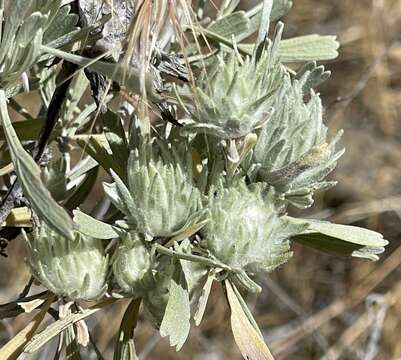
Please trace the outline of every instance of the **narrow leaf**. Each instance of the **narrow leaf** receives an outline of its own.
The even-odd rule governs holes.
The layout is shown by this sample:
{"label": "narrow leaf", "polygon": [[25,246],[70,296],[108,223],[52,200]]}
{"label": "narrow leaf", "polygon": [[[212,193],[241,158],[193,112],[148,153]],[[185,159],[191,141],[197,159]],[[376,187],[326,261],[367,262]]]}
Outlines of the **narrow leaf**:
{"label": "narrow leaf", "polygon": [[236,294],[230,282],[226,279],[225,283],[227,292],[227,296],[231,311],[231,325],[234,338],[244,359],[255,360],[274,360],[274,358],[261,336],[251,323],[246,315]]}
{"label": "narrow leaf", "polygon": [[106,113],[101,115],[102,120],[104,125],[104,132],[107,140],[109,144],[114,162],[118,163],[121,168],[125,169],[127,165],[129,156],[128,145],[123,125],[120,117],[115,113],[109,110]]}
{"label": "narrow leaf", "polygon": [[58,320],[50,325],[40,333],[36,335],[28,342],[24,348],[24,353],[32,353],[38,350],[49,341],[56,336],[66,329],[71,325],[79,321],[88,317],[101,310],[106,306],[114,303],[117,299],[109,298],[100,303],[98,303],[91,307],[80,312],[68,315],[63,319]]}
{"label": "narrow leaf", "polygon": [[380,253],[384,251],[384,247],[389,243],[384,239],[382,235],[374,231],[353,226],[347,225],[333,224],[329,222],[305,219],[301,221],[307,221],[310,225],[303,233],[294,237],[293,240],[304,245],[309,246],[318,250],[343,256],[347,256],[364,257],[373,260],[377,260]]}
{"label": "narrow leaf", "polygon": [[114,352],[113,360],[138,360],[134,344],[134,330],[136,326],[137,322],[139,309],[141,300],[140,299],[136,299],[131,301],[125,312],[121,323],[119,332]]}
{"label": "narrow leaf", "polygon": [[[140,82],[140,78],[141,76],[139,70],[131,66],[128,67],[118,63],[108,63],[87,58],[77,55],[72,54],[45,46],[41,46],[43,51],[49,54],[71,62],[82,67],[86,67],[109,78],[133,92],[140,95],[142,94],[142,88]],[[161,96],[156,91],[150,74],[148,73],[146,76],[144,85],[148,99],[157,103],[162,101]]]}
{"label": "narrow leaf", "polygon": [[202,290],[201,294],[197,303],[197,307],[195,312],[194,319],[196,326],[199,326],[203,318],[204,313],[206,309],[207,302],[210,294],[212,285],[215,278],[215,274],[211,272],[208,275],[207,279],[202,289]]}
{"label": "narrow leaf", "polygon": [[112,152],[110,148],[109,144],[104,134],[93,134],[89,135],[79,135],[75,137],[76,140],[79,146],[86,151],[88,155],[98,162],[101,167],[108,172],[112,169],[122,178],[124,174],[124,171],[121,165],[113,159]]}
{"label": "narrow leaf", "polygon": [[[336,36],[323,36],[315,34],[297,37],[289,39],[281,40],[280,42],[278,51],[281,62],[285,63],[292,62],[314,61],[323,60],[330,60],[336,58],[338,55],[338,50],[339,44],[336,40]],[[210,34],[205,31],[205,35],[211,38],[211,40],[217,41],[227,46],[233,47],[227,39],[217,36],[217,34]],[[254,44],[238,44],[238,50],[246,54],[251,55],[254,47]]]}
{"label": "narrow leaf", "polygon": [[64,208],[61,207],[53,198],[50,193],[41,180],[40,169],[31,156],[25,150],[19,140],[14,130],[9,117],[7,107],[7,102],[4,91],[0,89],[0,116],[4,131],[10,151],[14,167],[18,177],[18,181],[31,205],[40,218],[48,225],[63,236],[71,240],[74,239],[73,229],[74,225],[72,220]]}

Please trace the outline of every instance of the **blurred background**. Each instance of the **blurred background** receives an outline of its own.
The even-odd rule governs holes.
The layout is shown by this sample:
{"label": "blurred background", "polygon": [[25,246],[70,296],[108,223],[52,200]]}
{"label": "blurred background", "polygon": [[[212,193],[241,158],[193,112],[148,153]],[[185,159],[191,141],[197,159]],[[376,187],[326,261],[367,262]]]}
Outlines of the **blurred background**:
{"label": "blurred background", "polygon": [[[332,177],[339,182],[337,186],[318,198],[308,215],[345,224],[357,224],[380,232],[391,242],[386,251],[378,262],[330,256],[296,245],[293,260],[270,275],[257,281],[263,286],[263,293],[257,297],[249,296],[247,300],[272,351],[278,359],[364,359],[401,360],[401,1],[397,0],[295,0],[292,11],[283,19],[286,24],[284,37],[313,33],[336,34],[341,45],[339,58],[324,65],[333,72],[331,78],[318,89],[324,102],[326,123],[333,134],[342,128],[346,131],[342,141],[347,150]],[[141,322],[136,331],[136,346],[141,359],[241,359],[232,338],[226,301],[217,286],[209,301],[204,321],[199,328],[193,327],[189,339],[180,353],[176,353],[146,322]],[[9,258],[0,258],[0,303],[11,301],[21,292],[29,277],[21,241],[14,240],[8,248]],[[116,333],[127,303],[122,302],[106,309],[98,316],[87,321],[93,336],[105,359],[111,359]],[[22,315],[12,320],[2,320],[0,324],[0,345],[23,328],[30,316]],[[50,346],[50,351],[41,353],[35,357],[41,359],[53,358],[54,350]],[[82,354],[84,360],[96,358],[91,350]],[[242,1],[240,5],[246,8],[256,1]]]}

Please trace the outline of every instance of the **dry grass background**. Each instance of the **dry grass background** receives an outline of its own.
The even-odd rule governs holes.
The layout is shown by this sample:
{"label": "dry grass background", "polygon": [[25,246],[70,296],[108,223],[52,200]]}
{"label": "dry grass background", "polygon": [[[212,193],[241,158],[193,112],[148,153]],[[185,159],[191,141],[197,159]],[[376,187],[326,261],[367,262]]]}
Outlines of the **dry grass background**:
{"label": "dry grass background", "polygon": [[[333,133],[341,127],[346,130],[343,142],[347,150],[333,176],[340,182],[338,186],[319,198],[310,213],[320,218],[350,224],[355,223],[382,232],[390,242],[386,252],[377,263],[326,255],[297,246],[293,260],[272,274],[259,280],[265,291],[257,298],[250,296],[248,300],[272,351],[280,359],[360,359],[401,360],[401,28],[401,2],[397,0],[296,0],[293,9],[286,19],[286,36],[312,33],[337,34],[341,45],[339,58],[326,65],[332,72],[332,78],[319,89],[326,105],[326,122]],[[141,323],[136,333],[136,346],[141,359],[240,359],[230,331],[227,306],[221,292],[216,288],[209,302],[205,319],[200,328],[193,327],[190,338],[180,353],[176,354],[145,321]],[[17,297],[28,278],[23,249],[19,241],[14,241],[9,248],[9,259],[0,259],[0,298],[2,303]],[[88,323],[93,329],[93,336],[106,359],[111,359],[114,340],[126,303],[110,307]],[[0,322],[0,344],[21,329],[29,317],[24,316]],[[53,352],[39,354],[37,359],[51,359]],[[91,355],[83,353],[83,359],[92,359]]]}

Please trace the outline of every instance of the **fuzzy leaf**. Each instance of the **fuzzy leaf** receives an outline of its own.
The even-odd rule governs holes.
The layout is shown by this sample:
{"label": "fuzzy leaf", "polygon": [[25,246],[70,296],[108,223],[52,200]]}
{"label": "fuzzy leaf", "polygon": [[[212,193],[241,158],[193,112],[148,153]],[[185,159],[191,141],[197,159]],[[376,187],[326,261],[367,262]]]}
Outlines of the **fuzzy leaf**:
{"label": "fuzzy leaf", "polygon": [[[86,199],[89,195],[95,184],[97,179],[99,167],[95,165],[95,167],[89,170],[85,175],[84,179],[78,184],[74,186],[74,190],[72,194],[65,203],[65,207],[71,211],[81,205]],[[70,181],[69,185],[74,182],[70,177]]]}
{"label": "fuzzy leaf", "polygon": [[[86,67],[93,71],[101,74],[116,82],[121,86],[125,86],[129,90],[137,94],[142,94],[142,91],[140,83],[140,71],[132,66],[128,67],[118,63],[108,63],[87,58],[77,55],[72,54],[45,46],[41,46],[42,50],[43,51],[49,54],[63,59],[69,61],[82,67]],[[162,101],[161,96],[156,91],[150,74],[147,74],[145,78],[145,85],[147,98],[152,101],[158,103]]]}
{"label": "fuzzy leaf", "polygon": [[312,61],[305,64],[297,73],[295,77],[296,79],[300,79],[304,76],[306,76],[305,82],[302,89],[304,94],[309,94],[311,90],[315,88],[330,77],[331,73],[330,71],[325,71],[324,67],[323,65],[317,66],[316,62]]}
{"label": "fuzzy leaf", "polygon": [[74,217],[74,221],[79,225],[79,231],[84,234],[98,239],[109,239],[116,238],[120,236],[120,231],[115,228],[115,227],[111,225],[98,220],[84,213],[79,210],[73,210]]}
{"label": "fuzzy leaf", "polygon": [[47,44],[61,37],[74,31],[76,27],[78,21],[78,17],[76,14],[70,13],[70,6],[62,6],[59,10],[56,16],[50,25],[46,30],[43,37],[43,43]]}
{"label": "fuzzy leaf", "polygon": [[248,318],[230,282],[226,280],[225,282],[227,294],[227,298],[231,309],[231,325],[234,338],[236,343],[239,348],[244,359],[255,360],[275,360],[260,334],[260,331],[257,331]]}
{"label": "fuzzy leaf", "polygon": [[249,25],[249,21],[248,19],[243,11],[238,11],[226,16],[219,19],[212,23],[208,28],[208,30],[228,39],[231,39],[232,35],[236,36],[237,35],[244,32],[248,29]]}
{"label": "fuzzy leaf", "polygon": [[62,235],[70,240],[74,239],[73,229],[74,225],[72,220],[64,208],[63,208],[53,199],[48,190],[43,183],[40,176],[40,169],[29,154],[25,150],[21,144],[13,128],[8,114],[6,98],[4,91],[0,90],[0,115],[5,134],[13,162],[18,178],[19,183],[31,205],[40,218],[44,220],[49,226]]}
{"label": "fuzzy leaf", "polygon": [[[248,37],[254,33],[260,28],[260,24],[262,15],[263,3],[260,3],[246,13],[246,14],[249,19],[249,27],[248,31],[241,34],[241,36],[237,37],[238,41],[242,40]],[[275,21],[279,19],[289,11],[292,5],[292,1],[286,0],[274,0],[270,15],[270,20],[271,22]]]}
{"label": "fuzzy leaf", "polygon": [[169,336],[170,345],[175,346],[177,351],[181,349],[188,336],[190,328],[190,307],[189,294],[184,274],[180,262],[176,260],[175,265],[174,273],[170,283],[169,294],[169,298],[163,319],[160,328],[160,333],[162,337]]}
{"label": "fuzzy leaf", "polygon": [[[333,224],[329,222],[313,220],[303,220],[309,222],[309,227],[302,233],[292,238],[295,241],[307,246],[326,252],[344,256],[350,256],[367,258],[373,260],[378,260],[378,254],[384,251],[384,247],[389,243],[384,239],[382,235],[374,231],[353,226],[336,224]],[[300,221],[298,219],[294,221]]]}
{"label": "fuzzy leaf", "polygon": [[132,214],[136,214],[136,207],[133,199],[128,189],[123,182],[115,172],[111,169],[111,174],[115,182],[113,184],[103,183],[103,186],[106,193],[115,206],[123,213],[127,215],[128,220],[131,224],[135,224],[135,218]]}
{"label": "fuzzy leaf", "polygon": [[282,62],[310,61],[325,60],[330,60],[336,58],[338,55],[338,50],[339,44],[336,40],[336,36],[323,36],[315,34],[310,34],[312,35],[301,36],[283,40],[281,42],[279,52]]}

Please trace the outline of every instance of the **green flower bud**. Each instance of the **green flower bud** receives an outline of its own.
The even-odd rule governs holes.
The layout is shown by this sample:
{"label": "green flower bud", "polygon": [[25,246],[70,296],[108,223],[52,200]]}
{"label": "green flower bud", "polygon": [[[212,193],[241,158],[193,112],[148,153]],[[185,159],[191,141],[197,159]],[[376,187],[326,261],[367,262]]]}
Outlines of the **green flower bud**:
{"label": "green flower bud", "polygon": [[165,237],[170,236],[185,226],[201,207],[201,196],[199,190],[193,186],[190,175],[185,172],[180,164],[164,163],[160,160],[142,161],[133,154],[129,158],[128,171],[128,188],[114,175],[116,183],[111,185],[105,183],[105,191],[114,203],[127,217],[129,224],[138,231],[152,237],[160,236]]}
{"label": "green flower bud", "polygon": [[74,241],[70,241],[47,227],[45,224],[41,224],[40,229],[35,229],[32,235],[32,239],[25,238],[28,249],[29,261],[34,277],[44,286],[52,292],[60,296],[64,296],[71,300],[94,300],[102,296],[108,288],[106,282],[108,267],[108,257],[105,253],[101,240],[85,236],[78,232],[75,233],[76,237]]}
{"label": "green flower bud", "polygon": [[113,275],[117,283],[125,293],[131,294],[139,297],[144,295],[148,283],[151,279],[152,275],[151,273],[152,267],[151,257],[149,251],[136,233],[131,233],[126,236],[116,250],[113,259]]}
{"label": "green flower bud", "polygon": [[305,229],[307,225],[302,223],[294,224],[289,221],[283,216],[279,216],[274,207],[273,196],[270,192],[263,197],[259,187],[252,191],[247,188],[244,183],[231,188],[218,190],[216,195],[210,195],[209,201],[210,213],[210,221],[206,226],[206,237],[207,247],[216,258],[235,269],[244,270],[249,273],[260,271],[271,271],[281,264],[285,263],[292,255],[289,238]]}
{"label": "green flower bud", "polygon": [[[206,132],[224,139],[232,139],[242,137],[263,126],[268,120],[273,110],[272,105],[272,100],[276,91],[279,87],[283,77],[284,71],[276,55],[275,47],[271,45],[257,57],[248,57],[243,60],[233,51],[228,59],[220,59],[215,66],[208,70],[207,76],[200,77],[195,86],[188,90],[195,105],[194,109],[186,109],[190,114],[194,122],[187,124],[186,129],[196,131]],[[279,42],[281,33],[276,38]]]}
{"label": "green flower bud", "polygon": [[[335,167],[338,159],[342,154],[343,150],[337,151],[335,146],[342,133],[338,134],[331,143],[327,143],[327,127],[323,124],[322,105],[319,96],[312,91],[308,94],[304,92],[309,73],[307,72],[301,79],[292,81],[287,75],[273,104],[275,111],[270,119],[269,124],[262,129],[250,163],[243,165],[249,169],[249,176],[254,180],[266,182],[274,187],[276,192],[281,198],[298,207],[303,208],[311,206],[313,202],[313,193],[318,190],[324,190],[336,183],[323,180]],[[305,103],[305,96],[309,96],[310,100]]]}

